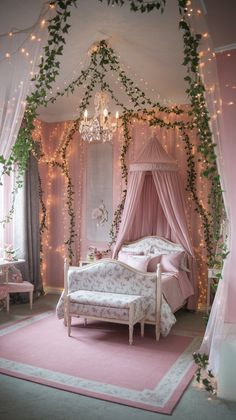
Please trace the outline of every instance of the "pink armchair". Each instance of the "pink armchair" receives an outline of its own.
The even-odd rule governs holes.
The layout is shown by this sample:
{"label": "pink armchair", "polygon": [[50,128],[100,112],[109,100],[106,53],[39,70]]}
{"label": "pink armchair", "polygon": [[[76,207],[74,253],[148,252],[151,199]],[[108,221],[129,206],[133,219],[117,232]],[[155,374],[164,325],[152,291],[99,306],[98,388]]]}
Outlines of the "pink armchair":
{"label": "pink armchair", "polygon": [[[33,301],[33,297],[34,285],[31,283],[27,281],[22,281],[22,279],[21,279],[17,281],[17,277],[14,281],[9,281],[9,268],[12,266],[14,267],[14,266],[17,262],[13,261],[1,260],[0,263],[0,268],[5,277],[4,280],[1,284],[2,292],[1,292],[5,297],[1,299],[5,298],[7,303],[7,312],[9,312],[9,308],[10,296],[11,293],[29,293],[30,310],[31,308],[32,310]],[[18,262],[22,262],[22,260],[20,261]],[[12,278],[10,278],[10,280],[12,280]]]}

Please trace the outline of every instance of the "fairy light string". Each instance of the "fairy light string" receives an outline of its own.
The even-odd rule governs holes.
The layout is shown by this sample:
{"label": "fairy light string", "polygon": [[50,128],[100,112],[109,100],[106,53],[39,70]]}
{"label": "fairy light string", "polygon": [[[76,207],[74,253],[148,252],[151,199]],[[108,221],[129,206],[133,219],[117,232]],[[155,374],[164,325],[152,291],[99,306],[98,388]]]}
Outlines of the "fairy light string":
{"label": "fairy light string", "polygon": [[[32,136],[37,107],[55,101],[58,96],[62,96],[66,93],[73,93],[76,87],[86,85],[84,94],[79,109],[79,118],[75,120],[69,132],[58,149],[58,157],[50,162],[50,166],[60,168],[67,180],[67,209],[70,220],[69,235],[66,241],[70,258],[73,256],[73,246],[75,238],[73,204],[73,187],[67,160],[67,150],[78,127],[84,111],[89,103],[95,87],[99,84],[102,90],[108,91],[114,101],[123,111],[121,118],[124,135],[124,141],[121,152],[121,171],[126,185],[127,176],[126,156],[130,142],[129,125],[133,117],[144,120],[150,125],[164,127],[168,129],[179,128],[184,133],[181,137],[185,143],[187,156],[188,174],[187,188],[196,204],[196,210],[202,218],[205,241],[208,254],[208,261],[212,262],[214,255],[214,243],[219,236],[219,228],[222,217],[222,194],[216,162],[216,156],[209,123],[209,116],[205,101],[205,89],[201,79],[199,71],[200,67],[198,49],[201,37],[199,34],[192,34],[188,19],[192,13],[188,6],[190,2],[186,0],[178,0],[179,9],[181,17],[179,27],[183,31],[184,51],[184,64],[187,70],[185,80],[189,86],[186,90],[191,102],[190,120],[187,124],[179,119],[171,122],[159,117],[156,113],[163,113],[169,116],[181,116],[184,112],[179,106],[164,106],[157,102],[153,102],[140,87],[136,85],[119,64],[118,58],[111,47],[103,40],[92,50],[90,65],[86,70],[82,70],[81,75],[70,83],[65,89],[48,99],[47,95],[52,89],[52,84],[59,73],[60,65],[58,58],[63,52],[65,41],[64,34],[68,33],[70,26],[68,22],[71,12],[70,8],[79,2],[75,0],[55,1],[50,1],[50,7],[55,8],[55,16],[48,21],[48,29],[49,35],[48,42],[44,49],[44,55],[41,60],[38,73],[33,79],[36,88],[31,95],[27,97],[23,123],[9,159],[0,158],[4,168],[4,173],[11,171],[13,164],[17,163],[19,174],[23,174],[27,165],[29,154],[34,148]],[[185,130],[197,127],[199,142],[196,152],[204,165],[202,175],[208,179],[211,185],[208,200],[209,212],[204,208],[196,192],[196,173],[192,150],[193,146]],[[123,104],[116,96],[112,88],[105,79],[106,74],[111,71],[118,74],[118,79],[129,99],[132,109]],[[150,12],[156,8],[163,12],[165,5],[165,0],[147,3],[142,1],[129,1],[130,10],[137,12]],[[116,225],[116,236],[120,220],[126,193],[124,188],[121,203],[115,215],[112,231]],[[115,0],[111,4],[123,5],[125,1]],[[112,232],[112,241],[114,237]]]}

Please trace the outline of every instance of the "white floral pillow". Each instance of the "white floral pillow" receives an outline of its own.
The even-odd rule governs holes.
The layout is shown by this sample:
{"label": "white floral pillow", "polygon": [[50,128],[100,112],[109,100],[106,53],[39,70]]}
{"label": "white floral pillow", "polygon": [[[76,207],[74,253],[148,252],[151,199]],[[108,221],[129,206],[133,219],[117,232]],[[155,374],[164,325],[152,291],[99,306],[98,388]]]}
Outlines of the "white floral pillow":
{"label": "white floral pillow", "polygon": [[127,250],[124,251],[123,249],[119,252],[118,256],[118,260],[124,263],[128,264],[128,259],[129,255],[143,255],[143,252],[139,252],[137,251],[131,250],[131,252],[127,252],[129,251]]}
{"label": "white floral pillow", "polygon": [[127,262],[127,264],[136,269],[143,272],[147,272],[147,267],[149,262],[151,258],[150,256],[142,255],[128,255]]}

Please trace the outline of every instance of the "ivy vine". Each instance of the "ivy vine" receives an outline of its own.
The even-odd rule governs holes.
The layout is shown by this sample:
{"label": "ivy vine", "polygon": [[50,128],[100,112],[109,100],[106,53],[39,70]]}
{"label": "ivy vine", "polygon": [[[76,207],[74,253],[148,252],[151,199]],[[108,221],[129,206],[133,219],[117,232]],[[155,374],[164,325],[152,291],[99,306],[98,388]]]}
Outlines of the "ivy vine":
{"label": "ivy vine", "polygon": [[[150,2],[148,2],[141,0],[128,0],[130,6],[130,10],[135,12],[139,12],[143,13],[147,12],[148,13],[154,10],[155,9],[160,10],[162,14],[163,13],[165,8],[166,0],[162,0]],[[111,5],[115,5],[122,6],[125,4],[125,0],[107,0],[108,6]],[[101,2],[104,0],[98,0]]]}
{"label": "ivy vine", "polygon": [[39,65],[39,74],[32,79],[35,83],[35,87],[33,93],[26,98],[26,107],[22,123],[15,143],[11,151],[9,159],[0,154],[0,163],[3,167],[0,177],[0,186],[2,183],[2,177],[11,173],[17,165],[17,174],[16,183],[14,188],[11,209],[9,213],[2,223],[9,222],[12,218],[14,211],[14,204],[17,191],[22,187],[24,174],[29,160],[30,153],[34,151],[35,143],[32,136],[33,130],[35,129],[34,122],[37,115],[37,109],[39,105],[47,105],[45,97],[48,91],[51,89],[56,77],[59,73],[60,63],[57,57],[62,55],[64,47],[66,42],[64,34],[68,33],[70,26],[67,21],[71,14],[70,9],[72,6],[76,6],[76,0],[57,0],[49,2],[49,5],[54,6],[56,11],[55,16],[48,21],[48,39],[47,44],[44,48],[44,54]]}
{"label": "ivy vine", "polygon": [[[198,140],[199,138],[198,153],[202,156],[201,161],[205,164],[205,168],[202,172],[202,176],[206,178],[210,181],[211,186],[208,198],[209,212],[203,214],[201,206],[197,205],[196,209],[202,217],[205,237],[208,255],[208,263],[211,267],[214,263],[215,244],[220,240],[220,230],[224,208],[221,184],[220,183],[220,178],[217,167],[217,157],[215,151],[216,144],[213,141],[212,134],[209,123],[210,118],[205,99],[205,88],[200,75],[199,68],[199,57],[198,50],[201,39],[201,34],[192,34],[187,14],[187,0],[179,0],[179,9],[181,17],[179,28],[183,31],[184,51],[184,58],[183,65],[187,68],[187,73],[185,80],[188,85],[186,92],[190,98],[191,106],[191,110],[189,113],[192,117],[198,131]],[[195,202],[195,196],[193,196]]]}
{"label": "ivy vine", "polygon": [[[86,70],[82,71],[80,76],[54,97],[45,99],[60,70],[60,62],[58,58],[63,54],[64,46],[66,42],[65,37],[70,27],[68,20],[71,14],[71,8],[77,5],[78,0],[56,0],[49,3],[55,7],[55,16],[49,20],[48,29],[49,35],[47,44],[44,48],[44,54],[40,62],[38,75],[34,78],[35,86],[34,92],[26,99],[27,104],[22,125],[19,132],[16,142],[8,159],[1,156],[0,161],[3,165],[3,173],[8,174],[13,170],[13,166],[17,163],[18,171],[16,190],[22,186],[22,178],[26,168],[30,152],[34,149],[34,142],[32,136],[37,109],[39,105],[45,105],[56,100],[57,96],[67,93],[73,93],[76,87],[87,84],[80,108],[80,119],[83,111],[89,103],[95,86],[99,84],[101,89],[109,92],[114,102],[123,109],[122,122],[124,133],[124,141],[121,153],[121,160],[122,176],[127,183],[127,169],[125,161],[130,139],[128,127],[129,120],[135,113],[140,117],[141,112],[150,124],[171,128],[178,126],[182,132],[182,137],[187,155],[188,175],[187,189],[191,194],[196,206],[196,210],[202,219],[209,264],[214,260],[214,245],[219,238],[223,207],[222,194],[219,175],[217,169],[215,149],[209,124],[209,116],[205,100],[205,89],[199,73],[199,60],[198,49],[201,38],[199,34],[192,34],[187,15],[187,0],[177,0],[181,18],[179,26],[183,33],[184,51],[184,65],[188,71],[185,80],[188,85],[186,91],[190,99],[191,107],[189,115],[192,119],[187,125],[180,121],[168,123],[155,115],[158,111],[170,114],[182,115],[183,111],[180,107],[170,107],[162,106],[159,102],[153,103],[146,95],[127,75],[121,67],[113,49],[107,45],[106,41],[101,41],[91,54],[91,61],[89,66]],[[205,164],[205,168],[202,175],[210,181],[211,187],[208,199],[209,211],[204,210],[199,201],[195,187],[196,174],[192,146],[185,130],[197,127],[199,138],[198,152]],[[74,228],[73,189],[66,162],[67,158],[66,154],[73,135],[71,133],[61,146],[59,153],[59,161],[50,162],[61,169],[67,180],[67,209],[70,220],[70,232],[67,242],[70,258],[73,254],[72,247],[75,236]],[[105,79],[106,74],[110,71],[116,72],[120,82],[131,101],[132,110],[128,108],[117,99],[113,91]],[[149,13],[155,9],[163,13],[166,4],[165,0],[148,2],[141,0],[128,0],[130,10],[134,12]],[[126,194],[126,187],[124,188],[120,205],[115,213],[111,233],[112,242],[116,239]],[[124,6],[124,0],[107,0],[108,5]],[[45,227],[45,209],[42,205],[43,211],[42,231]],[[42,204],[42,191],[40,191],[40,199]],[[79,122],[74,124],[78,128]]]}
{"label": "ivy vine", "polygon": [[197,382],[203,385],[206,390],[214,395],[216,394],[216,381],[214,375],[213,375],[211,370],[208,369],[209,359],[209,358],[204,352],[203,354],[199,353],[194,353],[193,355],[194,361],[198,367],[196,372],[195,375]]}
{"label": "ivy vine", "polygon": [[[195,204],[195,208],[202,220],[204,235],[208,257],[208,264],[212,265],[217,262],[221,266],[228,253],[225,244],[220,245],[217,253],[215,246],[220,237],[220,227],[224,210],[220,180],[217,168],[216,154],[209,123],[210,119],[205,98],[205,88],[199,72],[199,57],[198,50],[201,40],[201,35],[192,33],[188,18],[187,0],[177,0],[181,19],[179,23],[179,27],[183,34],[184,54],[183,64],[186,68],[187,72],[185,79],[187,86],[186,92],[190,100],[191,106],[189,113],[191,120],[187,125],[182,121],[167,122],[156,116],[157,112],[180,115],[184,112],[180,107],[165,107],[158,102],[154,103],[146,95],[127,75],[121,67],[113,49],[107,45],[106,41],[101,41],[91,55],[91,61],[89,67],[81,72],[80,76],[54,97],[45,99],[60,71],[60,63],[59,58],[63,53],[64,46],[66,42],[65,37],[70,27],[68,20],[71,14],[71,8],[76,6],[79,0],[56,0],[48,3],[55,8],[55,16],[48,21],[48,31],[49,35],[47,44],[44,48],[44,54],[39,65],[39,74],[34,78],[35,88],[32,94],[26,98],[26,108],[22,124],[15,144],[8,159],[0,155],[0,162],[3,168],[1,175],[8,175],[17,167],[16,184],[12,194],[12,205],[9,213],[1,223],[8,223],[13,215],[15,198],[18,190],[23,184],[23,178],[31,152],[36,153],[34,142],[32,136],[38,106],[54,102],[58,96],[62,96],[66,93],[73,93],[76,88],[87,83],[84,95],[80,107],[79,119],[75,120],[68,134],[57,149],[57,158],[48,162],[51,166],[60,168],[66,179],[67,198],[66,203],[69,220],[69,230],[66,242],[69,257],[71,262],[73,255],[73,245],[76,237],[75,228],[75,216],[73,204],[74,191],[67,158],[67,151],[74,134],[78,129],[84,111],[91,99],[95,86],[100,85],[101,90],[107,91],[118,106],[124,110],[121,118],[124,135],[124,140],[121,151],[121,168],[124,187],[120,204],[114,214],[114,218],[111,230],[111,245],[116,239],[118,232],[127,191],[127,172],[126,157],[130,142],[129,124],[133,117],[146,121],[151,125],[165,127],[169,129],[178,127],[185,146],[188,172],[187,187]],[[199,144],[196,151],[204,165],[202,176],[209,180],[210,188],[208,199],[208,211],[203,208],[197,195],[195,157],[187,130],[197,128]],[[131,102],[133,109],[129,109],[117,99],[112,89],[105,79],[105,75],[111,71],[116,72]],[[215,388],[212,384],[213,376],[211,372],[207,371],[208,359],[206,355],[195,354],[194,359],[198,366],[197,375],[197,380],[202,382],[207,390],[213,393]],[[135,12],[148,13],[158,9],[163,14],[167,0],[147,2],[143,0],[127,0],[131,11]],[[43,192],[39,178],[39,198],[41,205],[42,215],[40,227],[41,235],[47,227],[46,222],[46,208],[43,201]],[[108,5],[116,5],[121,7],[125,4],[125,0],[107,0]],[[207,376],[203,377],[202,371],[207,372]],[[42,242],[40,248],[42,252]]]}
{"label": "ivy vine", "polygon": [[[157,125],[168,128],[173,128],[178,127],[182,129],[192,129],[194,125],[190,122],[186,123],[182,121],[167,122],[162,118],[156,116],[156,112],[179,115],[183,113],[183,110],[177,107],[171,108],[164,107],[158,102],[153,103],[146,95],[126,74],[121,68],[119,61],[113,49],[109,46],[105,40],[102,40],[92,49],[90,62],[87,69],[83,70],[80,76],[66,87],[62,92],[57,92],[56,96],[49,98],[47,102],[52,102],[56,101],[57,96],[62,96],[66,93],[73,93],[76,87],[83,86],[87,86],[79,107],[79,113],[81,118],[92,97],[93,92],[96,86],[100,84],[100,89],[108,92],[113,100],[123,111],[121,118],[123,130],[123,136],[124,140],[122,145],[120,158],[122,179],[124,179],[125,188],[122,192],[121,202],[115,212],[110,234],[111,238],[110,246],[115,242],[118,232],[125,201],[127,190],[127,181],[128,169],[126,163],[126,158],[131,138],[129,132],[129,126],[132,118],[141,119],[154,126]],[[116,72],[119,80],[127,95],[131,99],[132,108],[128,109],[125,105],[118,100],[114,92],[105,79],[110,70]],[[63,143],[58,148],[57,153],[64,159],[64,154],[73,136],[70,131]],[[133,111],[135,107],[138,111]],[[70,203],[71,197],[68,203]]]}

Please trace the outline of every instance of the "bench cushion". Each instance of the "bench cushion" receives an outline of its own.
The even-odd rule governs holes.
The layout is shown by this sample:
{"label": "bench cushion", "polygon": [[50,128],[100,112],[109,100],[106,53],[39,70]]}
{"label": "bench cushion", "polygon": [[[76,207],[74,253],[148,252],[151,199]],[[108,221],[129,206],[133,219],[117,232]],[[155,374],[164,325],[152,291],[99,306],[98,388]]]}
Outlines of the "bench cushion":
{"label": "bench cushion", "polygon": [[101,292],[84,290],[80,290],[70,294],[71,311],[80,315],[94,316],[100,318],[109,318],[123,320],[129,320],[129,308],[132,303],[134,306],[134,319],[139,319],[144,318],[149,304],[148,299],[144,296],[120,294],[118,293]]}

